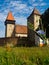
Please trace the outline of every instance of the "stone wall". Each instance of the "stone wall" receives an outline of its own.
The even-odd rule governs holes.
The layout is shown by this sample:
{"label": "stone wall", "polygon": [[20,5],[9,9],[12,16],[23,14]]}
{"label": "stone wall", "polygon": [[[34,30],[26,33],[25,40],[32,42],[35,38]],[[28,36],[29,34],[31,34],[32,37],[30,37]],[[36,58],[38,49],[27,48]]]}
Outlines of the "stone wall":
{"label": "stone wall", "polygon": [[0,46],[4,46],[5,45],[8,43],[13,43],[15,45],[17,42],[17,38],[0,38]]}
{"label": "stone wall", "polygon": [[31,29],[29,29],[28,32],[29,36],[28,34],[29,40],[33,43],[31,44],[35,45],[35,32]]}
{"label": "stone wall", "polygon": [[5,46],[7,43],[12,44],[15,46],[33,46],[33,44],[29,39],[31,38],[21,37],[14,37],[10,38],[11,37],[7,38],[0,38],[0,46]]}

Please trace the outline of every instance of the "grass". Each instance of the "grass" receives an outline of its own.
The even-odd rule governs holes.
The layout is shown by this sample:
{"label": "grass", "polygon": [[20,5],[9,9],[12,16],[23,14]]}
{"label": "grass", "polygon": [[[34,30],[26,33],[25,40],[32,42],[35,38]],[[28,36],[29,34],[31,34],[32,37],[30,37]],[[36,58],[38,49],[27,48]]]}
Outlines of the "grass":
{"label": "grass", "polygon": [[49,65],[49,47],[19,47],[11,48],[11,50],[9,51],[5,48],[4,47],[0,47],[0,65]]}

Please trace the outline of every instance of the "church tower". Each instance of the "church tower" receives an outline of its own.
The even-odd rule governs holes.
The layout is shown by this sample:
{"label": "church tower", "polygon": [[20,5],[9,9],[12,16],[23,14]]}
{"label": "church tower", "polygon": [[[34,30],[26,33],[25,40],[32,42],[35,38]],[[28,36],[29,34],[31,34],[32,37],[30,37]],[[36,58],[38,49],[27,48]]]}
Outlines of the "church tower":
{"label": "church tower", "polygon": [[9,12],[5,22],[5,37],[14,37],[15,33],[14,34],[15,28],[15,21],[13,16],[11,12]]}
{"label": "church tower", "polygon": [[39,12],[35,7],[33,11],[31,14],[27,19],[29,24],[32,24],[34,32],[35,31],[38,29],[40,22],[40,16],[41,16]]}
{"label": "church tower", "polygon": [[39,27],[40,23],[40,16],[41,16],[39,12],[35,7],[33,11],[27,19],[28,31],[28,36],[30,41],[31,39],[31,41],[35,46],[35,30],[36,32]]}

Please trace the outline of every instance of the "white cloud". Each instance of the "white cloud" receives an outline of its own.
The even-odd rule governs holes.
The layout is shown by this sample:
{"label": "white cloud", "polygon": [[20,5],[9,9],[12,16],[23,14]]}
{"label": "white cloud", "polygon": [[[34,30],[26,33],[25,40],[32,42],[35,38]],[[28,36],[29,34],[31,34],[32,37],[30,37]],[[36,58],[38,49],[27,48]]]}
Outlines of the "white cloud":
{"label": "white cloud", "polygon": [[[13,8],[12,7],[13,12],[18,13],[23,13],[24,11],[23,10],[27,9],[27,4],[25,4],[20,1],[11,1],[9,5],[10,9],[11,9],[12,6]],[[14,10],[13,11],[13,9],[14,9]]]}
{"label": "white cloud", "polygon": [[27,5],[22,3],[21,1],[11,1],[10,3],[11,7],[16,7],[16,9],[22,9],[26,7]]}
{"label": "white cloud", "polygon": [[27,25],[27,21],[25,17],[15,17],[16,20],[16,24],[25,25]]}
{"label": "white cloud", "polygon": [[4,22],[6,18],[6,15],[2,13],[0,13],[0,21]]}
{"label": "white cloud", "polygon": [[20,1],[10,1],[9,5],[10,4],[12,6],[17,6],[22,2]]}
{"label": "white cloud", "polygon": [[2,30],[0,30],[0,37],[4,37],[5,32]]}
{"label": "white cloud", "polygon": [[32,5],[32,4],[36,2],[36,0],[28,0],[28,3]]}
{"label": "white cloud", "polygon": [[[24,16],[26,14],[30,13],[32,11],[33,8],[32,6],[28,6],[26,3],[22,3],[22,1],[12,1],[9,3],[9,6],[8,6],[10,8],[10,10],[12,10],[14,15],[16,15],[17,16],[17,14],[20,14],[21,16]],[[12,9],[11,9],[12,8]]]}
{"label": "white cloud", "polygon": [[39,3],[34,3],[33,5],[34,7],[39,5],[37,4]]}
{"label": "white cloud", "polygon": [[29,0],[27,1],[31,4],[37,0]]}
{"label": "white cloud", "polygon": [[46,6],[48,4],[44,2],[40,3],[33,3],[32,7],[33,5],[33,7],[42,6]]}
{"label": "white cloud", "polygon": [[47,4],[43,2],[43,3],[40,4],[40,6],[44,6],[47,5]]}
{"label": "white cloud", "polygon": [[2,13],[0,13],[0,37],[4,37],[5,35],[5,24],[4,23],[6,19],[6,16]]}

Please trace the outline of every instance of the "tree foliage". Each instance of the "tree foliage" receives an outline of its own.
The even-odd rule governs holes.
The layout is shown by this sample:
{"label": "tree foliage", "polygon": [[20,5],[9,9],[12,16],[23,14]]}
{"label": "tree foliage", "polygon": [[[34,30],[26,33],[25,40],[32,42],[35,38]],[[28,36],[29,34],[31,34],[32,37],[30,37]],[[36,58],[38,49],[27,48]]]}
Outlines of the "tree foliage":
{"label": "tree foliage", "polygon": [[44,30],[46,30],[46,37],[48,37],[49,39],[49,7],[42,15],[42,22],[44,26]]}
{"label": "tree foliage", "polygon": [[30,29],[34,30],[33,29],[33,24],[29,22],[28,23],[29,30]]}
{"label": "tree foliage", "polygon": [[49,7],[42,15],[42,23],[43,23],[45,28],[47,28],[49,25]]}

